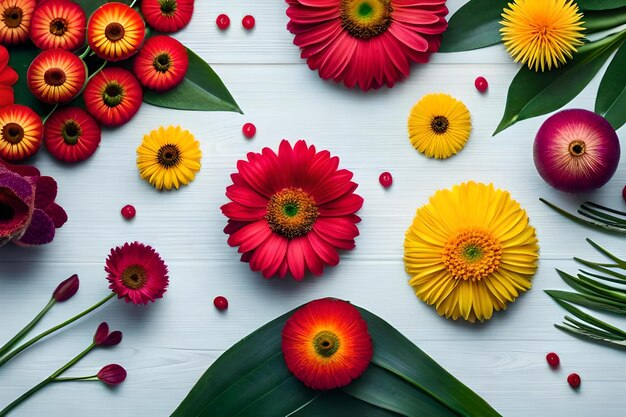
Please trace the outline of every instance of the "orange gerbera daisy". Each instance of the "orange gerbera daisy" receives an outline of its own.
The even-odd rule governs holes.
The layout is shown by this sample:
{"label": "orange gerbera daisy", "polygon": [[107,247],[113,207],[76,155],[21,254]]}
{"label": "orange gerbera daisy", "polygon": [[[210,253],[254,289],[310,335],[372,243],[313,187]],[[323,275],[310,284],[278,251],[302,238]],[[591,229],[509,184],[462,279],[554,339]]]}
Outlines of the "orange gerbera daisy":
{"label": "orange gerbera daisy", "polygon": [[133,55],[140,49],[145,37],[145,23],[141,16],[137,11],[125,4],[116,2],[104,4],[94,12],[89,20],[87,28],[87,37],[89,45],[96,55],[108,61],[118,61],[126,59]]}
{"label": "orange gerbera daisy", "polygon": [[87,72],[85,64],[79,57],[68,51],[60,49],[52,49],[41,52],[33,61],[29,67],[27,73],[27,81],[28,87],[36,98],[47,103],[55,104],[60,103],[60,104],[67,103],[79,94],[83,87],[86,80]]}
{"label": "orange gerbera daisy", "polygon": [[84,10],[76,3],[66,0],[48,0],[37,7],[33,15],[31,27],[31,39],[36,46],[41,49],[48,49],[59,48],[67,50],[74,50],[82,46],[85,40],[86,24],[86,16]]}
{"label": "orange gerbera daisy", "polygon": [[0,0],[0,44],[13,45],[23,43],[28,39],[32,16],[37,4],[37,0]]}
{"label": "orange gerbera daisy", "polygon": [[28,157],[37,152],[41,144],[43,132],[43,126],[40,118],[34,111],[27,107],[19,104],[13,104],[0,108],[0,158],[10,161],[18,161]]}
{"label": "orange gerbera daisy", "polygon": [[178,40],[166,35],[159,35],[148,39],[134,60],[133,72],[143,86],[161,92],[169,90],[180,84],[183,80],[187,72],[188,66],[188,58],[186,48]]}
{"label": "orange gerbera daisy", "polygon": [[286,364],[295,377],[312,389],[323,390],[333,389],[347,385],[354,379],[358,378],[367,368],[373,356],[373,345],[365,322],[356,308],[346,301],[327,298],[312,301],[295,312],[287,321],[282,332],[282,350]]}

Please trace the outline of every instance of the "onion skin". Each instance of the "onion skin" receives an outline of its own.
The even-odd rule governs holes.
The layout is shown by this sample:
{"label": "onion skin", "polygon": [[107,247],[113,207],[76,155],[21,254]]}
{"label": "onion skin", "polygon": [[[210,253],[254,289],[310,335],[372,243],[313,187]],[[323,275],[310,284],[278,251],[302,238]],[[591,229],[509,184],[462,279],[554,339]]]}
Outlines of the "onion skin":
{"label": "onion skin", "polygon": [[533,149],[535,165],[540,176],[551,186],[561,191],[573,193],[584,192],[599,188],[606,184],[616,172],[620,157],[620,146],[618,136],[608,121],[602,117],[590,111],[582,109],[568,109],[556,113],[548,118],[542,125],[536,135]]}

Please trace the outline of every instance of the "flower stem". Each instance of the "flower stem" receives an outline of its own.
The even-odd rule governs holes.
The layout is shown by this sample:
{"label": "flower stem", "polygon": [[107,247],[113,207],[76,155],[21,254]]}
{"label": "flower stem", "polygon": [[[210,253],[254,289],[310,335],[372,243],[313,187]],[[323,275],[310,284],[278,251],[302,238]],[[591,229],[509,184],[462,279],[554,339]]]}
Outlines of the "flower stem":
{"label": "flower stem", "polygon": [[4,365],[4,364],[41,339],[54,332],[61,329],[66,326],[79,319],[103,305],[114,297],[116,293],[112,293],[91,307],[78,314],[62,323],[47,330],[32,338],[5,356],[0,361],[0,367]]}
{"label": "flower stem", "polygon": [[60,382],[81,381],[99,381],[99,380],[96,375],[90,375],[92,376],[76,377],[65,377],[61,378],[61,377],[56,378],[50,382]]}
{"label": "flower stem", "polygon": [[45,386],[49,383],[55,381],[58,376],[59,376],[75,364],[81,359],[85,356],[95,347],[95,343],[91,343],[86,349],[71,360],[52,374],[8,405],[4,409],[0,411],[0,417],[4,417],[12,410],[35,393]]}
{"label": "flower stem", "polygon": [[85,50],[79,57],[81,60],[85,60],[83,59],[88,55],[91,50],[90,46],[87,46]]}
{"label": "flower stem", "polygon": [[50,300],[37,316],[21,330],[10,340],[3,345],[0,349],[0,358],[9,352],[13,346],[21,340],[44,316],[52,307],[56,302],[55,298],[52,296]]}
{"label": "flower stem", "polygon": [[46,122],[49,118],[56,110],[58,108],[59,104],[57,103],[52,109],[42,120],[42,124],[45,124]]}
{"label": "flower stem", "polygon": [[108,61],[105,60],[101,66],[92,74],[88,77],[85,83],[85,85],[96,75],[103,70],[106,65],[107,65]]}

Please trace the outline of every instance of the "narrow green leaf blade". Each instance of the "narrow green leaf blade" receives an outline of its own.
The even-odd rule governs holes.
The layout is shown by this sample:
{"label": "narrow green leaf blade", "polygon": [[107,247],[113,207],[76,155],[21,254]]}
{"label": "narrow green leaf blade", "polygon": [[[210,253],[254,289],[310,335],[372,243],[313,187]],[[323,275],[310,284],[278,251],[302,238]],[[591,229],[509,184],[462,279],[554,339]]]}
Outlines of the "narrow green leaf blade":
{"label": "narrow green leaf blade", "polygon": [[187,47],[189,62],[189,67],[185,78],[182,83],[175,88],[164,93],[160,93],[150,90],[144,90],[143,101],[153,105],[168,108],[183,110],[212,111],[225,111],[242,112],[232,96],[219,77],[206,62]]}
{"label": "narrow green leaf blade", "polygon": [[607,225],[607,224],[589,220],[582,218],[570,213],[563,209],[553,204],[542,198],[539,198],[539,200],[555,211],[568,219],[580,224],[602,230],[602,231],[615,233],[626,234],[626,228],[615,227]]}
{"label": "narrow green leaf blade", "polygon": [[601,320],[598,319],[588,314],[568,303],[557,298],[553,298],[554,301],[566,310],[572,314],[576,317],[585,322],[591,324],[617,336],[626,338],[626,332]]}
{"label": "narrow green leaf blade", "polygon": [[605,117],[611,123],[612,127],[616,130],[626,123],[626,43],[623,43],[616,53],[608,67],[603,77],[598,90],[595,106],[595,112]]}
{"label": "narrow green leaf blade", "polygon": [[502,42],[499,31],[500,27],[501,14],[504,8],[508,4],[508,0],[472,0],[463,6],[450,18],[448,26],[443,35],[440,52],[456,52],[477,49]]}
{"label": "narrow green leaf blade", "polygon": [[621,348],[626,348],[626,340],[613,337],[614,336],[603,336],[602,333],[598,333],[575,328],[568,326],[555,325],[556,328],[569,334],[586,340],[593,341],[609,345],[609,346]]}
{"label": "narrow green leaf blade", "polygon": [[585,294],[556,290],[545,290],[546,293],[552,297],[586,307],[598,310],[608,311],[620,314],[626,314],[626,305],[619,306],[612,302],[608,302],[600,297]]}
{"label": "narrow green leaf blade", "polygon": [[343,417],[348,416],[371,417],[398,417],[402,415],[389,410],[385,410],[355,398],[340,390],[332,390],[321,394],[301,409],[288,416],[291,417]]}
{"label": "narrow green leaf blade", "polygon": [[599,10],[614,9],[626,6],[626,0],[576,0],[576,2],[582,10]]}
{"label": "narrow green leaf blade", "polygon": [[583,18],[585,31],[586,34],[590,34],[618,27],[625,23],[626,23],[626,7],[619,9],[598,10],[586,11]]}
{"label": "narrow green leaf blade", "polygon": [[493,136],[519,121],[545,114],[560,108],[576,97],[601,68],[616,47],[617,48],[626,36],[626,30],[606,37],[597,41],[588,43],[580,47],[574,58],[565,65],[559,68],[544,72],[536,72],[524,66],[520,70],[514,78],[509,87],[504,115]]}

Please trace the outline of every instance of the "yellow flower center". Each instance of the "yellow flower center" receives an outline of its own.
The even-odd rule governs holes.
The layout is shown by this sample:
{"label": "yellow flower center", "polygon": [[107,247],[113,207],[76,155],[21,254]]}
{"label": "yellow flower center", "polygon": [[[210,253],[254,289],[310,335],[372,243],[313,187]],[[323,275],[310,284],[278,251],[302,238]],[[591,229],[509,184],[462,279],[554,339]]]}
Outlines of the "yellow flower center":
{"label": "yellow flower center", "polygon": [[167,72],[170,68],[172,63],[172,61],[169,54],[167,53],[162,53],[160,54],[154,58],[153,63],[153,68],[157,71],[163,73]]}
{"label": "yellow flower center", "polygon": [[73,120],[69,120],[64,123],[61,129],[61,134],[63,138],[65,143],[71,145],[75,145],[80,137],[82,130],[78,124]]}
{"label": "yellow flower center", "polygon": [[51,21],[49,28],[50,33],[56,36],[63,36],[64,34],[67,30],[67,23],[64,19],[60,18],[56,18]]}
{"label": "yellow flower center", "polygon": [[173,16],[175,13],[177,9],[177,5],[176,0],[159,0],[160,8],[162,15],[167,16]]}
{"label": "yellow flower center", "polygon": [[110,22],[106,27],[104,32],[105,36],[108,40],[112,42],[116,42],[120,40],[124,37],[125,31],[124,26],[117,22]]}
{"label": "yellow flower center", "polygon": [[324,330],[315,335],[313,342],[313,347],[316,353],[319,355],[327,358],[332,356],[339,349],[340,345],[340,341],[337,335],[329,330]]}
{"label": "yellow flower center", "polygon": [[147,280],[147,275],[146,271],[142,266],[138,265],[131,265],[124,270],[121,276],[122,283],[127,287],[134,290],[142,288],[145,284]]}
{"label": "yellow flower center", "polygon": [[50,68],[45,71],[44,76],[44,81],[47,85],[51,86],[56,87],[60,86],[64,84],[66,80],[66,74],[61,68],[55,67],[54,68]]}
{"label": "yellow flower center", "polygon": [[491,274],[497,270],[499,266],[502,253],[502,248],[499,242],[487,231],[478,229],[472,229],[459,232],[445,243],[442,254],[443,262],[450,273],[455,279],[477,281]]}
{"label": "yellow flower center", "polygon": [[160,165],[165,168],[170,168],[176,165],[180,162],[181,157],[181,153],[179,149],[176,145],[168,144],[160,148],[157,154],[157,160]]}
{"label": "yellow flower center", "polygon": [[288,238],[292,238],[309,233],[318,216],[318,210],[314,200],[309,194],[300,188],[290,187],[283,189],[272,196],[268,202],[266,218],[272,231]]}
{"label": "yellow flower center", "polygon": [[17,28],[21,25],[23,14],[22,9],[16,6],[7,8],[3,11],[2,20],[8,28]]}
{"label": "yellow flower center", "polygon": [[436,116],[432,119],[431,123],[431,127],[432,131],[436,134],[444,134],[448,130],[449,124],[449,120],[444,116]]}
{"label": "yellow flower center", "polygon": [[4,125],[2,129],[2,139],[14,145],[20,143],[24,137],[25,133],[22,126],[16,123],[11,122]]}
{"label": "yellow flower center", "polygon": [[390,0],[341,0],[341,15],[342,27],[352,36],[359,39],[369,39],[385,32],[391,23],[391,15],[392,9]]}

